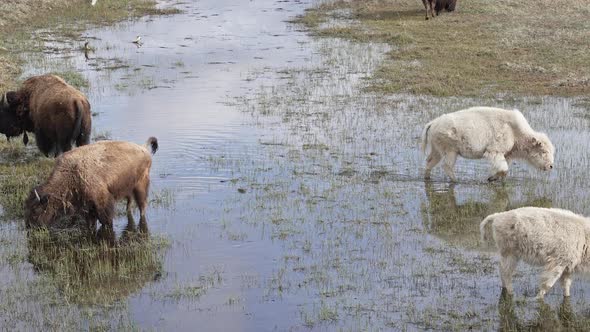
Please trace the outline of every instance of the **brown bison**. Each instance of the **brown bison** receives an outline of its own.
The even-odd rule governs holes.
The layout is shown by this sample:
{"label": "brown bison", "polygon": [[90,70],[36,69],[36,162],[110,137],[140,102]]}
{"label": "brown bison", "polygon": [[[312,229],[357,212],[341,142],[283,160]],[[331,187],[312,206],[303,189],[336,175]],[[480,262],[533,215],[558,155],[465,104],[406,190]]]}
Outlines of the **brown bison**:
{"label": "brown bison", "polygon": [[140,211],[140,222],[145,222],[145,214],[149,182],[149,176],[152,160],[149,149],[153,155],[158,148],[157,138],[150,137],[144,147],[133,143],[117,141],[103,141],[88,145],[69,151],[56,160],[56,164],[48,180],[43,184],[33,189],[25,203],[25,219],[28,227],[57,225],[61,222],[83,219],[91,229],[95,229],[97,218],[104,226],[112,226],[116,202],[127,197],[127,212],[131,212],[131,199],[134,199]]}
{"label": "brown bison", "polygon": [[438,16],[441,11],[444,10],[451,12],[455,10],[456,2],[458,0],[422,0],[424,6],[426,11],[426,20],[430,19],[429,18],[429,6],[430,8],[430,13],[432,17]]}
{"label": "brown bison", "polygon": [[4,111],[10,107],[6,99],[6,95],[3,95],[0,101],[0,133],[5,135],[8,141],[13,137],[19,136],[23,133],[23,141],[25,145],[28,144],[28,136],[24,130],[24,126],[23,122],[14,112]]}
{"label": "brown bison", "polygon": [[51,154],[56,157],[72,148],[72,143],[81,146],[89,143],[91,131],[91,118],[90,105],[84,94],[68,84],[61,78],[55,75],[47,74],[46,75],[36,76],[27,79],[19,90],[7,92],[2,98],[3,102],[0,106],[0,111],[15,114],[19,119],[23,129],[30,132],[34,132],[38,148],[47,156]]}

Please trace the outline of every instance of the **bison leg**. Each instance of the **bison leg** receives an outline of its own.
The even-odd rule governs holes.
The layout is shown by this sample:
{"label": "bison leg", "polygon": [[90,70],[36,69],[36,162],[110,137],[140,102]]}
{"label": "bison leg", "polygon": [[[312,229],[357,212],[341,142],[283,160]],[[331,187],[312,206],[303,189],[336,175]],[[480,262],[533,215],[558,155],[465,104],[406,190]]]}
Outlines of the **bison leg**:
{"label": "bison leg", "polygon": [[72,144],[71,140],[66,133],[58,133],[57,138],[55,144],[56,149],[55,150],[55,157],[57,157],[62,154],[72,149]]}
{"label": "bison leg", "polygon": [[506,178],[508,170],[508,162],[502,154],[498,153],[493,154],[487,153],[483,156],[490,161],[492,166],[491,173],[494,174],[487,179],[491,182]]}
{"label": "bison leg", "polygon": [[426,179],[430,179],[431,174],[431,170],[439,163],[442,158],[439,152],[432,148],[430,153],[426,160],[427,162],[424,177]]}
{"label": "bison leg", "polygon": [[570,289],[572,281],[571,274],[568,270],[567,268],[563,273],[560,280],[561,280],[561,284],[564,292],[564,296],[566,297],[570,297]]}
{"label": "bison leg", "polygon": [[53,141],[49,139],[49,137],[40,129],[35,130],[35,135],[36,143],[40,151],[47,157],[54,151],[54,146]]}
{"label": "bison leg", "polygon": [[446,7],[446,10],[450,12],[454,11],[456,6],[456,0],[450,0]]}
{"label": "bison leg", "polygon": [[432,18],[436,17],[435,16],[435,10],[436,0],[429,0],[430,6],[430,10]]}
{"label": "bison leg", "polygon": [[132,201],[132,197],[130,196],[127,197],[127,202],[126,209],[127,215],[132,215],[131,205]]}
{"label": "bison leg", "polygon": [[448,152],[444,157],[444,163],[443,168],[446,175],[450,178],[452,182],[456,182],[456,178],[454,172],[454,167],[457,157],[457,153],[455,152]]}
{"label": "bison leg", "polygon": [[428,12],[429,14],[428,9],[428,4],[430,0],[422,0],[423,4],[425,8],[425,12],[426,14],[425,19],[427,20],[429,19]]}
{"label": "bison leg", "polygon": [[545,295],[552,287],[555,283],[562,275],[565,269],[564,267],[560,266],[556,266],[554,267],[546,267],[541,276],[541,280],[539,292],[536,298],[539,300],[543,300]]}
{"label": "bison leg", "polygon": [[133,193],[135,198],[136,203],[140,211],[140,222],[145,222],[146,218],[147,196],[147,185],[143,188],[138,188],[134,189]]}
{"label": "bison leg", "polygon": [[502,285],[503,291],[505,290],[509,295],[513,295],[512,278],[513,274],[516,267],[518,263],[518,259],[514,256],[510,255],[502,255],[500,263],[500,274]]}

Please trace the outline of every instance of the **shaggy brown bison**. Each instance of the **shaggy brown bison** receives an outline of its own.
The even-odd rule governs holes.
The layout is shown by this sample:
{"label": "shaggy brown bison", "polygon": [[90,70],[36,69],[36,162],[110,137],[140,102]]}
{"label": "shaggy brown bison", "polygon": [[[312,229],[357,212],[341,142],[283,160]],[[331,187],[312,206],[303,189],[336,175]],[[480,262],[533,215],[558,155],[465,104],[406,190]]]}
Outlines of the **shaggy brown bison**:
{"label": "shaggy brown bison", "polygon": [[157,138],[150,137],[144,147],[133,143],[117,141],[103,141],[77,148],[65,153],[57,159],[56,164],[48,180],[43,184],[33,189],[25,203],[25,217],[27,226],[48,226],[78,219],[84,219],[91,230],[95,228],[97,218],[104,226],[111,226],[114,215],[115,203],[123,198],[127,198],[127,212],[131,212],[131,201],[133,197],[140,211],[140,222],[145,222],[145,214],[149,182],[149,176],[152,160],[149,149],[153,155],[158,148]]}
{"label": "shaggy brown bison", "polygon": [[61,78],[55,75],[48,74],[37,76],[27,79],[19,90],[7,92],[3,98],[3,102],[0,106],[0,111],[15,114],[21,121],[23,130],[34,132],[38,148],[47,156],[51,154],[56,157],[72,148],[72,143],[81,146],[89,143],[91,131],[91,118],[90,105],[84,94],[68,84]]}
{"label": "shaggy brown bison", "polygon": [[[422,0],[424,6],[426,11],[426,20],[430,19],[429,18],[429,10],[432,17],[434,18],[436,13],[437,17],[441,11],[444,10],[451,12],[455,10],[456,2],[458,0]],[[430,11],[429,8],[427,8],[430,7]]]}
{"label": "shaggy brown bison", "polygon": [[25,145],[28,143],[28,137],[24,129],[24,125],[21,119],[13,112],[9,112],[7,109],[10,107],[6,99],[6,95],[3,95],[0,101],[0,133],[5,135],[8,141],[13,137],[19,136],[24,133],[23,137],[23,141]]}

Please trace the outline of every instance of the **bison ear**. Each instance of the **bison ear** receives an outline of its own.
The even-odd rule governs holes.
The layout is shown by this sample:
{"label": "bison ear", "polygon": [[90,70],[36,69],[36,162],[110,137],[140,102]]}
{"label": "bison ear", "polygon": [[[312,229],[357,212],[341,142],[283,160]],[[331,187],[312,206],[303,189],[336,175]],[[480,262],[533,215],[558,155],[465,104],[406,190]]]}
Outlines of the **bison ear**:
{"label": "bison ear", "polygon": [[543,146],[542,145],[543,143],[535,137],[532,137],[530,141],[531,145],[537,147]]}

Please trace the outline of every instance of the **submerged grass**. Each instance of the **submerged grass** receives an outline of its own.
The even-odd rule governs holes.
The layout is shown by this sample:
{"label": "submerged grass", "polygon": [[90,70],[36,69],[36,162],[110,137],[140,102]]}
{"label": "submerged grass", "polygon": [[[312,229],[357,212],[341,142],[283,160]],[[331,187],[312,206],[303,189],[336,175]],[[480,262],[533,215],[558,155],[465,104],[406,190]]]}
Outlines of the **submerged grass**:
{"label": "submerged grass", "polygon": [[95,234],[90,234],[75,230],[50,231],[43,229],[30,231],[28,238],[29,262],[38,270],[52,278],[63,296],[65,301],[69,303],[110,305],[116,301],[124,299],[129,295],[139,290],[148,282],[158,280],[162,274],[162,261],[163,249],[169,245],[166,240],[158,237],[150,237],[142,231],[137,231],[135,226],[132,220],[118,240],[112,229],[102,228]]}
{"label": "submerged grass", "polygon": [[344,38],[358,41],[387,43],[393,47],[387,59],[373,75],[368,90],[389,93],[405,92],[438,96],[491,96],[501,93],[529,95],[583,95],[590,93],[590,33],[588,35],[590,7],[585,1],[543,0],[532,2],[513,0],[486,1],[482,0],[458,2],[456,11],[452,13],[444,12],[436,18],[426,21],[422,4],[418,1],[408,0],[351,0],[324,3],[308,11],[296,21],[305,24],[317,35]]}

